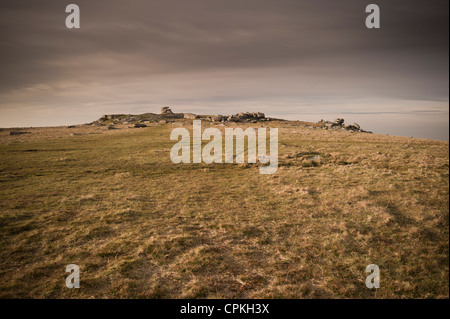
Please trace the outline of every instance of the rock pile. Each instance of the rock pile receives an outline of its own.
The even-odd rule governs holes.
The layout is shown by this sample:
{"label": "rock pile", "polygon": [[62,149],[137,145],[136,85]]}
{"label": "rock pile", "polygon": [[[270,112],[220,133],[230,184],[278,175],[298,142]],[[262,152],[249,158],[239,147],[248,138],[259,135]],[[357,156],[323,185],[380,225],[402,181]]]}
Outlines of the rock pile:
{"label": "rock pile", "polygon": [[264,114],[260,112],[248,112],[242,113],[243,112],[228,116],[219,115],[211,117],[207,117],[206,119],[214,122],[244,122],[255,123],[258,121],[267,121],[271,119],[267,118],[266,118]]}
{"label": "rock pile", "polygon": [[336,118],[333,122],[329,121],[324,121],[323,119],[318,122],[318,126],[326,130],[341,130],[346,131],[361,132],[372,133],[367,131],[362,130],[359,124],[355,123],[351,124],[352,125],[346,124],[344,124],[345,120],[341,118]]}
{"label": "rock pile", "polygon": [[170,107],[165,106],[161,110],[161,114],[150,113],[146,113],[137,115],[127,114],[120,114],[104,115],[97,120],[91,123],[88,123],[88,125],[94,125],[101,126],[119,124],[132,124],[141,123],[148,124],[152,122],[157,123],[162,120],[175,119],[182,119],[184,115],[183,113],[173,113]]}
{"label": "rock pile", "polygon": [[184,113],[184,119],[188,119],[193,120],[199,118],[199,116],[195,114],[191,113]]}
{"label": "rock pile", "polygon": [[173,113],[170,107],[166,106],[164,107],[162,107],[161,110],[161,114],[173,114]]}
{"label": "rock pile", "polygon": [[[151,123],[157,123],[162,124],[169,123],[173,123],[175,119],[183,119],[191,121],[198,119],[224,124],[229,123],[256,123],[266,121],[284,121],[284,120],[272,118],[267,118],[264,113],[258,112],[242,112],[231,115],[223,115],[207,116],[190,113],[174,113],[169,106],[163,106],[160,114],[150,113],[146,113],[137,115],[125,114],[121,114],[103,115],[100,119],[89,124],[89,125],[104,126],[108,126],[108,129],[115,129],[115,124],[130,124],[137,128],[147,127]],[[342,118],[336,118],[333,122],[329,121],[321,120],[313,126],[307,125],[306,127],[314,129],[334,130],[338,130],[354,132],[361,132],[372,133],[361,129],[362,128],[357,123],[349,124],[345,124],[345,120]]]}
{"label": "rock pile", "polygon": [[[232,122],[255,123],[259,121],[270,121],[271,119],[265,117],[264,113],[258,112],[243,112],[232,115],[219,115],[206,117],[197,115],[192,113],[174,113],[169,106],[161,107],[161,114],[147,113],[137,115],[127,114],[120,114],[104,115],[100,118],[92,123],[88,123],[88,125],[95,125],[100,126],[122,124],[137,124],[142,123],[146,124],[153,123],[163,123],[163,121],[167,122],[167,120],[182,119],[193,120],[201,118],[213,122]],[[137,127],[145,127],[139,125]]]}

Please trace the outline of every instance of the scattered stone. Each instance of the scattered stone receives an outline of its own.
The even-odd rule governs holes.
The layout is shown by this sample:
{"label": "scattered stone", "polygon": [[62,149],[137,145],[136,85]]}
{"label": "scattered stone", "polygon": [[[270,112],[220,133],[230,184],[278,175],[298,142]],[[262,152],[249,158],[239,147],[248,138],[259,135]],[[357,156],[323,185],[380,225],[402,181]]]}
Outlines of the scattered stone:
{"label": "scattered stone", "polygon": [[224,119],[225,118],[221,115],[216,115],[218,116],[213,116],[212,119],[214,122],[222,122]]}
{"label": "scattered stone", "polygon": [[[345,120],[341,118],[336,118],[333,122],[327,121],[326,121],[322,119],[317,123],[319,127],[325,130],[337,130],[355,132],[367,132],[363,130],[362,130],[359,124],[355,123],[351,125],[347,124],[344,124]],[[370,133],[372,132],[368,132],[366,133]]]}
{"label": "scattered stone", "polygon": [[[144,128],[153,125],[171,123],[176,119],[182,119],[191,120],[200,119],[216,123],[222,125],[233,123],[237,125],[247,123],[257,124],[262,122],[271,121],[283,121],[284,124],[289,124],[294,122],[275,118],[271,118],[265,117],[265,114],[261,112],[241,112],[231,115],[219,115],[203,117],[193,113],[173,113],[170,107],[166,106],[161,108],[161,114],[147,113],[137,115],[125,114],[120,114],[104,115],[98,120],[86,125],[108,126],[108,130],[113,129],[118,129],[112,124],[129,124],[134,125],[134,128]],[[373,133],[362,129],[358,123],[346,124],[344,118],[337,118],[333,121],[327,121],[322,119],[313,126],[307,125],[302,126],[314,130],[314,129],[333,130],[346,131],[354,133],[358,132]],[[9,133],[12,135],[19,135],[22,133]],[[74,128],[75,124],[67,127]]]}
{"label": "scattered stone", "polygon": [[234,122],[238,123],[239,122],[255,123],[258,121],[265,121],[270,119],[265,118],[265,117],[264,113],[258,112],[241,112],[236,114],[228,116],[219,115],[210,117],[205,118],[210,121],[217,122]]}
{"label": "scattered stone", "polygon": [[198,115],[191,113],[184,113],[184,118],[187,119],[194,120],[198,118]]}
{"label": "scattered stone", "polygon": [[75,125],[71,125],[67,127],[67,128],[71,129],[77,127]]}
{"label": "scattered stone", "polygon": [[240,118],[236,115],[231,115],[233,116],[229,116],[227,119],[227,121],[232,122],[239,122],[240,120]]}

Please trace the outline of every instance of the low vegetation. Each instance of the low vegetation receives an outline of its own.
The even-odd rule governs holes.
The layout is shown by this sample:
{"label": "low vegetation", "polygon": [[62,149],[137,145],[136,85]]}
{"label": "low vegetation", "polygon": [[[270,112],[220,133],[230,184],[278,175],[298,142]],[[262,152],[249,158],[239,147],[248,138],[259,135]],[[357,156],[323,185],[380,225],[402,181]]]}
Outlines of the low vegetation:
{"label": "low vegetation", "polygon": [[[154,124],[138,129],[119,124],[115,130],[97,126],[21,129],[32,133],[11,137],[7,129],[0,132],[0,298],[339,298],[449,298],[449,144],[445,142],[342,131],[317,130],[305,123],[273,121],[262,124],[268,127],[279,127],[279,169],[275,175],[260,175],[256,164],[172,164],[169,153],[174,142],[169,139],[171,130],[179,124],[191,129],[189,121],[180,119],[168,124]],[[370,264],[378,264],[381,274],[381,288],[372,291],[365,286],[365,267]],[[65,266],[76,263],[81,269],[81,289],[65,288]],[[242,125],[237,123],[222,125],[208,123],[221,129]],[[259,127],[259,123],[244,125]]]}

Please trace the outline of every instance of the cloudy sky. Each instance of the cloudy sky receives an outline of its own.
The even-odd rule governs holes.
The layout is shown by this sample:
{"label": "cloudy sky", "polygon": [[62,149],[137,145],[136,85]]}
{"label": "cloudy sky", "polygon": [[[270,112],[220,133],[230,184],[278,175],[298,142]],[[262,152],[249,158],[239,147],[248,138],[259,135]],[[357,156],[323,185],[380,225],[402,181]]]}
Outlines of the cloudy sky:
{"label": "cloudy sky", "polygon": [[[158,112],[162,106],[171,106],[174,111],[207,114],[230,114],[242,111],[262,111],[269,116],[312,121],[342,117],[348,122],[357,122],[364,128],[378,133],[448,140],[449,84],[448,0],[327,0],[107,0],[37,1],[1,0],[0,8],[0,127],[58,125],[90,122],[104,114]],[[365,27],[365,6],[371,3],[379,4],[381,11],[381,29],[371,31]],[[79,4],[81,12],[81,29],[67,29],[65,7],[71,3]]]}

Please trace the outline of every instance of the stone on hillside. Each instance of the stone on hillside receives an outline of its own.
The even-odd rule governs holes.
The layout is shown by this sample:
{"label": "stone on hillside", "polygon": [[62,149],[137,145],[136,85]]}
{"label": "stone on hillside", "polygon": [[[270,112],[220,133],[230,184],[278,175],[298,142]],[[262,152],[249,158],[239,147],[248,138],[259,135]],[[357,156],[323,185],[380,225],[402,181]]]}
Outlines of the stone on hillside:
{"label": "stone on hillside", "polygon": [[144,128],[148,126],[146,125],[147,124],[137,123],[133,126],[136,128]]}
{"label": "stone on hillside", "polygon": [[198,115],[191,113],[184,113],[184,118],[187,119],[193,120],[198,118]]}
{"label": "stone on hillside", "polygon": [[239,117],[235,116],[237,115],[233,115],[228,117],[228,121],[233,122],[238,122],[240,121]]}
{"label": "stone on hillside", "polygon": [[162,107],[161,110],[161,114],[173,114],[172,109],[171,111],[170,107],[166,106],[164,107]]}

